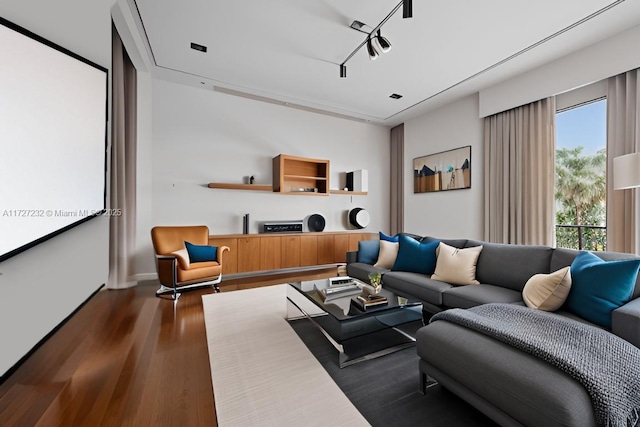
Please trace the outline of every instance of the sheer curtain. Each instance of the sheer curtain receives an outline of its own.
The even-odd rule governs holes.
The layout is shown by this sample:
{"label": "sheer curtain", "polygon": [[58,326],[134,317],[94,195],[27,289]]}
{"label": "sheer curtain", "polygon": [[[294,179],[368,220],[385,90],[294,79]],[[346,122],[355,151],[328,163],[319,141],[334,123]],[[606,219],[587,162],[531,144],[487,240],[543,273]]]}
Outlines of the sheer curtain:
{"label": "sheer curtain", "polygon": [[136,70],[127,54],[120,38],[114,26],[112,26],[112,107],[110,191],[110,210],[115,213],[110,216],[110,254],[108,288],[125,288],[137,284],[131,277],[134,249],[136,210],[136,107],[137,97]]}
{"label": "sheer curtain", "polygon": [[489,242],[523,244],[537,244],[553,246],[555,242],[554,219],[555,185],[555,98],[552,97],[484,118],[484,239]]}
{"label": "sheer curtain", "polygon": [[391,236],[404,231],[404,170],[403,166],[404,158],[404,123],[391,129],[390,167],[391,165],[390,178],[390,228]]}
{"label": "sheer curtain", "polygon": [[613,190],[613,158],[626,154],[638,152],[640,145],[640,87],[637,82],[640,75],[640,68],[610,78],[608,82],[607,105],[607,250],[619,252],[639,253],[638,222],[637,198],[638,194],[638,189],[618,190]]}

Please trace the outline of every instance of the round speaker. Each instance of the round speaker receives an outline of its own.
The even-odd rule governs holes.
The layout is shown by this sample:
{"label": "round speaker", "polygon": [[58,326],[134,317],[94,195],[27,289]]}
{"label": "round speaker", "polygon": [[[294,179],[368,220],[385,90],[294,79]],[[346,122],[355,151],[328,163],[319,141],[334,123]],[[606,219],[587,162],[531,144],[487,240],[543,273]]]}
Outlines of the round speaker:
{"label": "round speaker", "polygon": [[318,214],[313,214],[308,217],[307,223],[309,231],[314,232],[320,232],[324,230],[326,223],[325,219],[322,215]]}
{"label": "round speaker", "polygon": [[361,229],[367,227],[370,221],[370,216],[368,212],[363,208],[357,207],[349,211],[349,220],[350,224],[357,228]]}

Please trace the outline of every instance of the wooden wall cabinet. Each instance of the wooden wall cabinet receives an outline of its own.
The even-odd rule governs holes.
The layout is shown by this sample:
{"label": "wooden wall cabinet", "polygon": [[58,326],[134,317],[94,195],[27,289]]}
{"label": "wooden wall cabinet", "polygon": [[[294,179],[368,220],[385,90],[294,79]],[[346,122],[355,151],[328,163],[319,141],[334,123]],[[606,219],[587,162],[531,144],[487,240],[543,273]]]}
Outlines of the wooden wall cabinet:
{"label": "wooden wall cabinet", "polygon": [[[273,192],[292,194],[317,195],[329,195],[329,174],[330,164],[329,160],[313,159],[282,154],[273,158]],[[303,191],[306,189],[317,189],[317,192],[311,192]]]}
{"label": "wooden wall cabinet", "polygon": [[358,250],[358,241],[376,239],[377,233],[349,232],[319,232],[315,233],[283,234],[214,235],[209,237],[209,244],[219,246],[228,246],[231,251],[224,253],[223,266],[223,275],[264,271],[270,271],[282,269],[341,263],[346,262],[346,252]]}

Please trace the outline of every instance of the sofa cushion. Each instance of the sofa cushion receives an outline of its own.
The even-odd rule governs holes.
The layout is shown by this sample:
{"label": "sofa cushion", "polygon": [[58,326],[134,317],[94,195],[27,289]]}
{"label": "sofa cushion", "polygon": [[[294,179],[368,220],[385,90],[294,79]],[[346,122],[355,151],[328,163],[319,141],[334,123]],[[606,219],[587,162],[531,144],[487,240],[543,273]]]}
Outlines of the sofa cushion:
{"label": "sofa cushion", "polygon": [[[466,239],[441,239],[429,236],[424,236],[421,241],[424,242],[428,242],[439,241],[456,248],[464,248],[468,240]],[[475,245],[473,246],[477,246],[479,245]]]}
{"label": "sofa cushion", "polygon": [[[570,266],[573,261],[580,252],[572,249],[558,248],[554,249],[551,261],[551,272],[566,266]],[[591,252],[600,258],[606,261],[633,259],[638,259],[638,256],[633,254],[614,252]],[[640,274],[636,280],[632,298],[636,298],[640,297]]]}
{"label": "sofa cushion", "polygon": [[470,247],[483,245],[483,248],[478,260],[476,272],[476,278],[480,283],[491,284],[521,292],[526,282],[535,274],[548,274],[553,249],[545,246],[501,244],[469,240],[465,246]]}
{"label": "sofa cushion", "polygon": [[389,271],[388,269],[384,269],[378,268],[366,263],[357,262],[353,263],[347,264],[347,276],[358,279],[364,282],[369,283],[368,274],[375,272],[383,274]]}
{"label": "sofa cushion", "polygon": [[527,306],[531,308],[546,311],[556,311],[562,306],[568,297],[572,282],[571,279],[570,267],[566,267],[549,274],[537,274],[531,277],[525,285],[522,293],[523,299]]}
{"label": "sofa cushion", "polygon": [[452,308],[470,308],[479,305],[489,303],[522,303],[522,297],[520,292],[502,287],[486,284],[478,284],[480,285],[452,287],[444,291],[442,295],[442,301],[444,306]]}
{"label": "sofa cushion", "polygon": [[560,426],[577,426],[584,427],[596,425],[594,413],[589,395],[583,386],[567,374],[538,358],[485,335],[446,321],[437,321],[418,330],[416,346],[420,360],[420,371],[429,373],[445,387],[450,386],[452,391],[460,390],[455,384],[474,396],[478,396],[485,406],[477,406],[484,411],[488,407],[499,408],[510,420],[503,425]]}
{"label": "sofa cushion", "polygon": [[380,243],[380,249],[377,261],[374,265],[374,267],[385,269],[389,270],[394,265],[398,252],[399,243],[397,243],[381,240]]}
{"label": "sofa cushion", "polygon": [[631,299],[640,267],[640,259],[605,261],[590,252],[581,252],[575,259],[571,266],[571,272],[573,283],[567,302],[567,308],[582,317],[592,322],[607,328],[611,327],[612,311],[626,303]]}
{"label": "sofa cushion", "polygon": [[366,263],[372,265],[376,263],[377,261],[380,249],[380,240],[362,240],[358,242],[358,249],[357,262]]}
{"label": "sofa cushion", "polygon": [[437,241],[431,242],[421,242],[411,237],[404,235],[399,235],[399,248],[397,257],[391,270],[398,271],[403,271],[420,273],[429,275],[434,272],[436,264],[436,250],[439,244]]}
{"label": "sofa cushion", "polygon": [[379,240],[384,241],[386,241],[396,243],[398,242],[398,235],[392,236],[386,235],[385,233],[381,232],[379,232]]}
{"label": "sofa cushion", "polygon": [[446,282],[455,285],[459,285],[480,284],[476,279],[476,268],[477,260],[483,247],[481,246],[470,248],[460,249],[453,247],[441,242],[438,248],[438,256],[434,273],[432,279]]}
{"label": "sofa cushion", "polygon": [[419,273],[409,272],[392,271],[387,273],[383,277],[383,288],[386,288],[402,296],[416,298],[438,306],[442,304],[442,292],[453,287],[451,284],[433,280],[427,276]]}

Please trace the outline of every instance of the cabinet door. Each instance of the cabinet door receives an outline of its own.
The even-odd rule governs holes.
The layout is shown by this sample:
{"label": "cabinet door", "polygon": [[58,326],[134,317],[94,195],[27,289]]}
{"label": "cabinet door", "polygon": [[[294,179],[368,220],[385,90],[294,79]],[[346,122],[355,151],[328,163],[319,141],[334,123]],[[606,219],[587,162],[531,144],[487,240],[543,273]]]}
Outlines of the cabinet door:
{"label": "cabinet door", "polygon": [[357,234],[349,234],[348,251],[357,251],[358,249],[358,242],[366,239],[365,234],[359,233],[355,233]]}
{"label": "cabinet door", "polygon": [[300,254],[300,262],[301,266],[309,266],[318,265],[318,240],[317,236],[301,236]]}
{"label": "cabinet door", "polygon": [[349,234],[335,234],[334,237],[334,262],[338,263],[342,263],[346,262],[346,253],[349,247]]}
{"label": "cabinet door", "polygon": [[238,238],[238,273],[254,271],[260,270],[260,238]]}
{"label": "cabinet door", "polygon": [[281,268],[281,236],[270,236],[268,237],[260,237],[260,251],[259,260],[260,270],[272,270]]}
{"label": "cabinet door", "polygon": [[335,263],[334,242],[334,235],[322,235],[317,237],[317,261],[318,265],[331,264]]}
{"label": "cabinet door", "polygon": [[281,262],[282,268],[301,267],[301,236],[283,236],[281,241],[282,249]]}
{"label": "cabinet door", "polygon": [[223,246],[227,246],[231,249],[224,253],[222,261],[222,271],[223,275],[228,274],[233,274],[238,272],[238,239],[232,238],[209,238],[209,244],[220,247]]}

